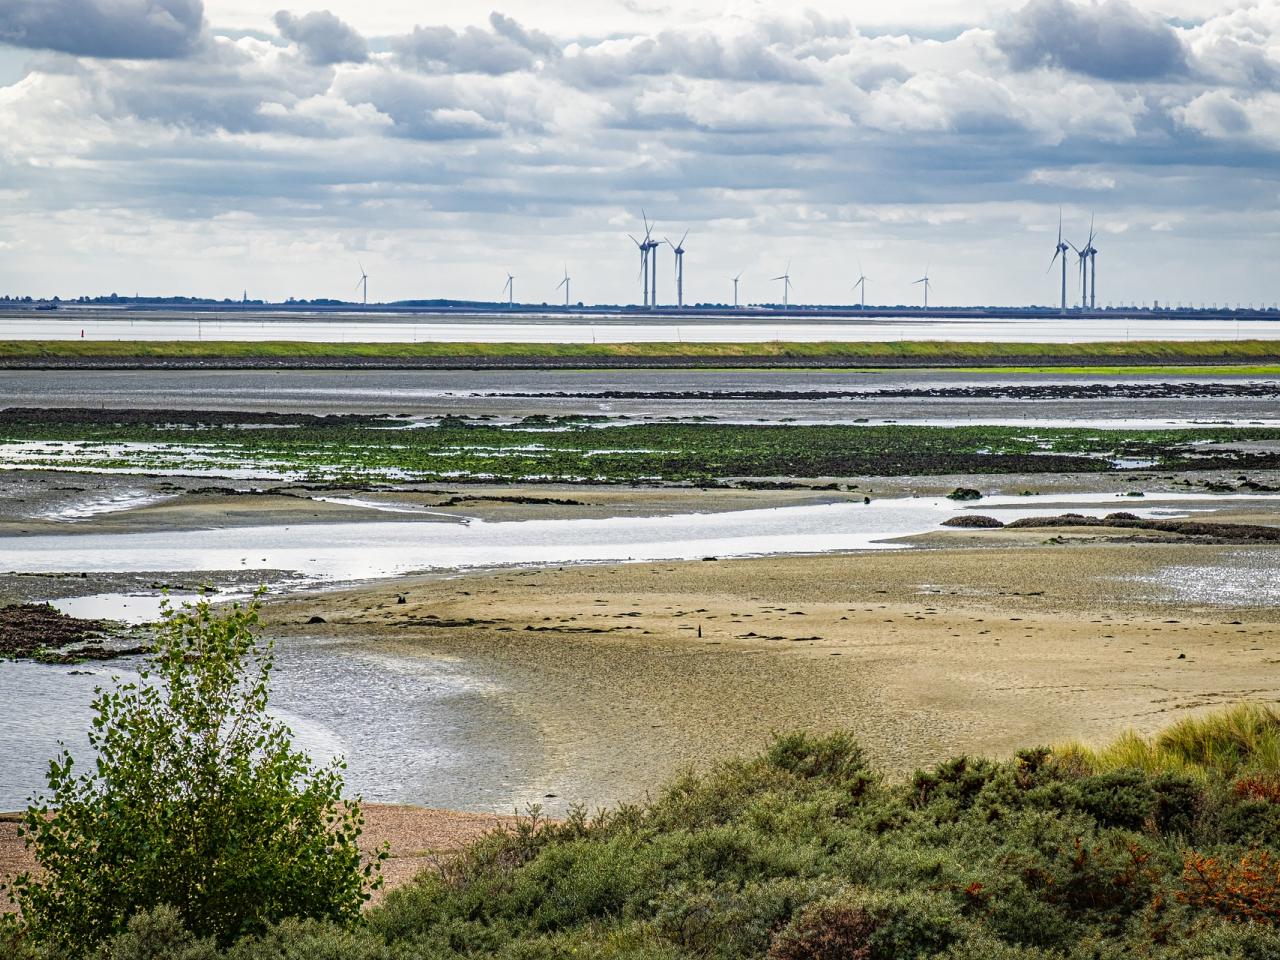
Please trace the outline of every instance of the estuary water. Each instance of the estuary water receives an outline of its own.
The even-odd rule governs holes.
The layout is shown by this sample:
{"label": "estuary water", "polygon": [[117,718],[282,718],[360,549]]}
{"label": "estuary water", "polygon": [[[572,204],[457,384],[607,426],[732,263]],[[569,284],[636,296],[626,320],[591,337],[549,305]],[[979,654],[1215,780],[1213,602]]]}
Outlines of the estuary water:
{"label": "estuary water", "polygon": [[416,572],[449,571],[504,566],[670,560],[812,553],[895,548],[894,539],[931,531],[949,517],[968,510],[995,513],[1007,520],[1068,508],[1096,516],[1122,508],[1142,515],[1208,507],[1229,499],[1265,499],[1264,495],[1169,494],[1136,499],[1111,495],[1087,494],[987,498],[976,505],[963,505],[942,497],[888,498],[865,504],[860,499],[817,505],[661,516],[486,522],[475,518],[464,523],[378,519],[355,523],[319,523],[115,534],[77,533],[0,538],[0,571],[31,573],[101,572],[106,573],[289,570],[308,582],[345,582],[387,578]]}
{"label": "estuary water", "polygon": [[1144,319],[1054,317],[1046,319],[910,319],[874,316],[815,321],[748,313],[674,321],[663,317],[648,321],[603,315],[504,318],[489,316],[442,319],[437,315],[331,315],[301,318],[289,315],[239,316],[234,310],[201,316],[145,315],[104,316],[101,310],[77,316],[73,311],[46,316],[0,317],[0,340],[81,340],[153,341],[164,340],[347,342],[618,343],[649,342],[696,343],[942,340],[957,342],[1093,342],[1133,340],[1191,340],[1280,339],[1280,320]]}
{"label": "estuary water", "polygon": [[[942,498],[907,498],[679,516],[462,523],[403,520],[126,534],[65,534],[0,538],[0,569],[32,573],[292,569],[311,587],[388,577],[415,571],[454,571],[480,567],[678,559],[901,548],[892,539],[933,530],[946,518],[971,510],[1009,520],[1070,510],[1095,516],[1122,509],[1143,516],[1179,516],[1212,509],[1223,502],[1276,499],[1260,495],[1155,494],[1140,498],[1098,494],[991,497],[965,505]],[[315,759],[346,757],[348,787],[370,800],[505,812],[542,798],[538,733],[524,728],[503,678],[477,662],[305,637],[281,643],[273,684],[273,708]],[[48,760],[65,744],[82,760],[89,756],[86,732],[94,689],[116,676],[132,678],[136,661],[80,668],[17,662],[0,664],[0,810],[21,808],[41,787]],[[158,598],[100,595],[57,601],[68,612],[140,621],[156,615]]]}

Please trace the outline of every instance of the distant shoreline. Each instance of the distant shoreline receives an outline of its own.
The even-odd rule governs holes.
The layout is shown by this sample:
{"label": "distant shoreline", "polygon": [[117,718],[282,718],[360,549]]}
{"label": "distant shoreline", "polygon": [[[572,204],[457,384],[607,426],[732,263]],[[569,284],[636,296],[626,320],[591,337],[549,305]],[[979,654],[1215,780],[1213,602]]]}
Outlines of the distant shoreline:
{"label": "distant shoreline", "polygon": [[0,341],[0,370],[83,369],[110,370],[184,369],[337,369],[414,370],[485,369],[696,369],[719,368],[784,369],[917,369],[921,368],[1090,371],[1134,372],[1141,368],[1193,370],[1199,366],[1217,372],[1268,375],[1280,374],[1280,342],[1255,340],[1201,341],[1134,341],[1091,343],[1017,343],[914,341],[899,342],[546,344],[540,343],[304,343],[298,341]]}

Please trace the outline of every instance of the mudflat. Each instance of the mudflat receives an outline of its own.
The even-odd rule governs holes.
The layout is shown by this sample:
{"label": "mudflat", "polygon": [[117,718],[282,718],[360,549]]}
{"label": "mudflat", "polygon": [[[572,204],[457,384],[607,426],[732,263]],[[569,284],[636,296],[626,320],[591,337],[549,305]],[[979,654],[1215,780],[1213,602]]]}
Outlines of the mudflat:
{"label": "mudflat", "polygon": [[1128,729],[1152,732],[1182,713],[1236,701],[1280,698],[1280,610],[1259,594],[1244,603],[1185,594],[1184,588],[1226,566],[1254,565],[1260,578],[1276,575],[1275,548],[1159,540],[1087,530],[951,531],[929,536],[931,549],[837,555],[509,570],[448,578],[410,579],[272,601],[263,613],[271,633],[352,639],[403,656],[458,657],[482,664],[503,680],[503,706],[535,730],[544,763],[536,793],[597,806],[641,797],[681,769],[756,749],[780,730],[849,728],[880,767],[898,776],[958,753],[1006,755],[1025,746],[1074,738],[1102,741]]}

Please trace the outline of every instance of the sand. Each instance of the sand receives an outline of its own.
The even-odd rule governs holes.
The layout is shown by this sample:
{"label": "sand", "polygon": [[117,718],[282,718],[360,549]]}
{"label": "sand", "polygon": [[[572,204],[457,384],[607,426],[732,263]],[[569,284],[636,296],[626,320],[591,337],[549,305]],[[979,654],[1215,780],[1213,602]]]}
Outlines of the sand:
{"label": "sand", "polygon": [[[1076,738],[1100,742],[1128,728],[1150,731],[1187,712],[1250,698],[1280,699],[1280,610],[1194,605],[1166,596],[1158,577],[1163,568],[1213,566],[1250,552],[1262,566],[1272,562],[1270,548],[1106,541],[1095,531],[1037,531],[939,534],[945,549],[706,562],[614,565],[495,572],[448,579],[418,579],[271,602],[264,615],[271,632],[360,640],[400,655],[460,658],[500,681],[502,706],[531,730],[543,767],[527,789],[530,800],[547,794],[595,807],[645,796],[681,769],[757,749],[778,730],[851,728],[880,767],[894,776],[963,752],[1004,756],[1024,747]],[[1045,546],[1046,533],[1067,538],[1063,545]],[[326,618],[325,625],[302,627],[312,615]]]}

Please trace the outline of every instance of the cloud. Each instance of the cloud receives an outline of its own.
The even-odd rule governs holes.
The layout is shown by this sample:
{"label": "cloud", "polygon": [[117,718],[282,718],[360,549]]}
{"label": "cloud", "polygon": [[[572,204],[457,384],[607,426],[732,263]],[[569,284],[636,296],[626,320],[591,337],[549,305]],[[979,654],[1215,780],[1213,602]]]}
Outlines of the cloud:
{"label": "cloud", "polygon": [[1143,12],[1125,0],[1084,0],[1030,0],[997,35],[997,43],[1017,70],[1027,70],[1048,66],[1113,81],[1137,81],[1184,73],[1188,67],[1185,49],[1176,31],[1156,17]]}
{"label": "cloud", "polygon": [[[987,236],[980,260],[1004,271],[984,277],[979,266],[946,279],[947,298],[983,297],[1020,281],[1021,238],[1056,227],[1061,197],[1069,229],[1088,224],[1089,191],[1106,191],[1107,223],[1146,231],[1184,215],[1178,236],[1214,236],[1213,216],[1249,251],[1276,229],[1280,108],[1273,67],[1280,59],[1280,5],[1256,3],[1174,29],[1125,5],[1039,0],[1007,21],[985,17],[961,30],[924,36],[905,30],[864,33],[845,19],[783,11],[783,0],[744,0],[685,8],[654,30],[633,19],[610,24],[602,3],[590,25],[543,33],[551,14],[522,22],[497,13],[472,26],[394,23],[381,4],[375,44],[332,14],[357,22],[357,0],[325,0],[332,13],[282,13],[277,35],[229,29],[215,14],[250,0],[209,3],[211,24],[181,59],[111,59],[11,53],[25,68],[0,84],[0,239],[17,243],[21,256],[5,260],[12,276],[86,276],[124,286],[150,250],[158,267],[183,285],[197,291],[222,257],[235,283],[302,296],[330,292],[323,262],[358,248],[379,264],[379,296],[495,294],[477,264],[499,257],[523,275],[560,278],[565,258],[583,275],[583,296],[613,300],[633,295],[634,261],[611,254],[638,208],[694,228],[690,299],[713,297],[698,279],[778,269],[779,250],[818,258],[855,247],[875,258],[884,296],[893,302],[894,250],[906,250],[913,280],[928,255]],[[1048,297],[1038,251],[1024,290],[1010,288],[1009,299]],[[265,249],[277,254],[283,272],[251,276]],[[1139,24],[1142,39],[1107,39],[1116,22]],[[805,298],[847,294],[810,276]],[[97,0],[98,10],[144,10],[143,2]],[[1175,40],[1156,70],[1151,35]],[[1171,0],[1225,7],[1229,0]]]}
{"label": "cloud", "polygon": [[183,57],[192,51],[200,36],[203,23],[203,0],[0,0],[0,42],[22,47],[50,50],[82,56],[129,59],[159,59]]}
{"label": "cloud", "polygon": [[319,65],[329,65],[346,62],[362,62],[368,59],[369,51],[365,39],[355,30],[329,11],[315,11],[299,17],[282,10],[275,14],[274,22],[284,38],[298,45],[309,62]]}
{"label": "cloud", "polygon": [[1030,171],[1025,181],[1031,184],[1052,186],[1091,191],[1109,191],[1117,189],[1117,180],[1113,174],[1093,168],[1085,167],[1076,168],[1040,168]]}
{"label": "cloud", "polygon": [[491,18],[492,31],[470,26],[459,32],[448,26],[416,26],[411,33],[392,39],[391,46],[401,64],[424,73],[474,73],[499,75],[533,69],[540,56],[551,56],[556,46],[544,35],[526,30],[513,20],[495,13]]}
{"label": "cloud", "polygon": [[817,80],[811,67],[775,47],[763,31],[721,37],[708,30],[664,31],[654,36],[637,36],[608,40],[591,45],[574,45],[568,49],[559,74],[569,82],[584,87],[624,86],[639,77],[673,74],[691,78],[732,80],[741,82],[811,84]]}

